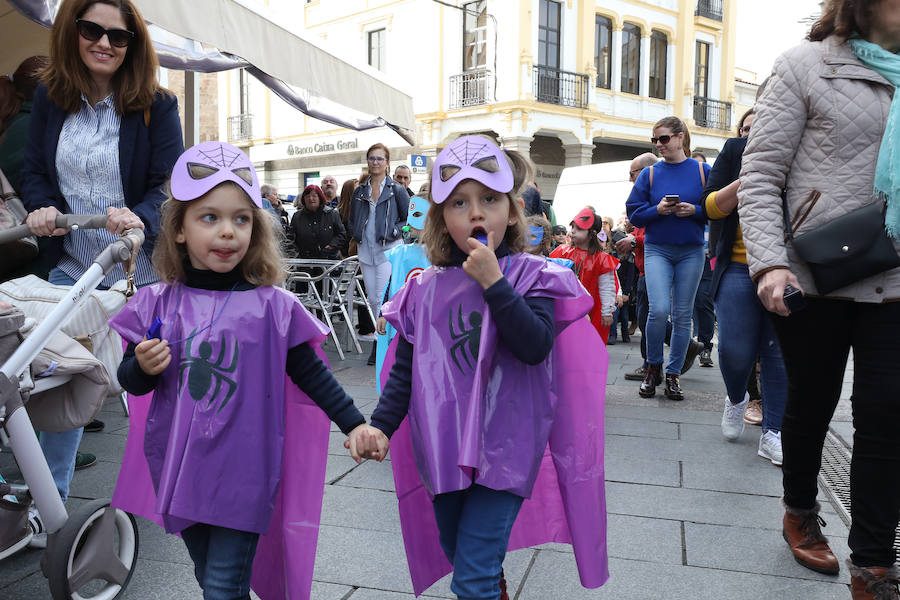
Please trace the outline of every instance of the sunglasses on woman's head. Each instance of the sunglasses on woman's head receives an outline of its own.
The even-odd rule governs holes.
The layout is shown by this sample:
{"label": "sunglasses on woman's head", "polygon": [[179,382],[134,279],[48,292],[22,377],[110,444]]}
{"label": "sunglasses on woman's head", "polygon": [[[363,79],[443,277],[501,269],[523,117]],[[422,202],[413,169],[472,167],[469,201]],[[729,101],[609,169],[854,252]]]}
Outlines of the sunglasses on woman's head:
{"label": "sunglasses on woman's head", "polygon": [[133,32],[123,29],[107,29],[91,21],[81,19],[77,19],[76,24],[79,35],[86,40],[93,42],[97,41],[106,35],[111,45],[120,48],[127,47],[135,35]]}
{"label": "sunglasses on woman's head", "polygon": [[658,142],[662,143],[663,145],[668,144],[670,140],[675,136],[673,135],[662,135],[658,137],[651,137],[650,139],[652,144],[656,144]]}

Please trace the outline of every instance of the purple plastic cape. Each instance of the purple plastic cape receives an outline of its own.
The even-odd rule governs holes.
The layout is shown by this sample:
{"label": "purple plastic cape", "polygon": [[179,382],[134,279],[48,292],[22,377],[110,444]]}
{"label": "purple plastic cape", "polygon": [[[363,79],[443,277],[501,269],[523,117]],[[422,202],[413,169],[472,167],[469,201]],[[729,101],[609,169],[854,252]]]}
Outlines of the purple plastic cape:
{"label": "purple plastic cape", "polygon": [[[252,332],[265,332],[257,342],[266,346],[264,353],[272,367],[256,373],[251,381],[257,403],[268,394],[270,406],[282,406],[268,423],[260,423],[258,430],[269,426],[271,432],[253,431],[252,439],[277,440],[283,436],[283,444],[270,444],[275,462],[268,470],[260,464],[248,465],[229,456],[223,467],[220,460],[202,462],[203,469],[221,465],[222,489],[232,489],[240,506],[231,511],[214,511],[208,520],[229,520],[229,512],[250,512],[262,532],[253,566],[252,588],[263,600],[306,599],[310,596],[323,494],[330,424],[324,413],[284,375],[285,354],[273,359],[273,354],[307,341],[325,358],[319,347],[326,334],[326,328],[303,308],[292,295],[278,288],[264,288],[243,292],[217,292],[186,288],[180,306],[173,288],[159,284],[142,289],[110,323],[129,342],[139,341],[155,315],[164,321],[162,337],[178,339],[182,324],[193,328],[191,316],[195,311],[203,326],[221,312],[228,294],[233,294],[224,317],[214,318],[212,328],[197,334],[195,348],[204,339],[214,343],[223,334],[220,325],[253,338]],[[170,531],[178,531],[195,521],[181,513],[190,500],[190,488],[182,483],[161,480],[163,494],[174,488],[176,493],[158,497],[146,449],[154,456],[154,419],[165,402],[153,403],[153,394],[130,398],[129,435],[112,505],[154,521]],[[266,482],[274,478],[275,494],[271,499],[248,486],[247,474],[268,471]],[[170,444],[186,443],[176,422],[184,416],[180,411],[173,421]],[[234,327],[234,320],[266,320],[268,327]],[[221,491],[198,487],[194,498],[205,498]],[[173,346],[173,368],[187,343],[180,343]],[[212,413],[226,392],[220,390],[211,404]],[[198,413],[206,409],[207,398],[194,403]],[[187,464],[183,465],[189,477],[199,477]],[[255,509],[247,511],[243,500],[256,503]],[[211,360],[217,358],[219,349],[215,347]],[[229,399],[228,405],[239,400],[236,396]],[[228,412],[227,405],[217,416]]]}
{"label": "purple plastic cape", "polygon": [[[518,469],[525,473],[532,464],[536,474],[513,528],[508,549],[512,550],[551,542],[572,543],[582,585],[591,589],[602,585],[609,578],[606,545],[606,507],[604,481],[604,402],[608,354],[597,333],[585,316],[593,302],[572,272],[537,257],[515,256],[505,276],[519,293],[554,298],[557,334],[549,363],[552,378],[547,384],[555,408],[549,417],[548,438]],[[417,596],[453,569],[439,545],[438,532],[431,501],[433,485],[417,466],[421,450],[414,447],[410,424],[416,417],[413,407],[429,399],[413,394],[409,416],[391,438],[391,455],[405,547],[414,591]],[[475,474],[478,482],[483,468],[490,471],[491,464],[472,465],[471,457],[489,460],[493,450],[483,437],[466,430],[473,422],[485,426],[479,417],[490,377],[482,372],[492,370],[498,357],[497,334],[489,318],[482,323],[477,377],[473,380],[471,410],[458,437],[461,445],[472,442],[476,452],[458,447],[457,472]],[[396,300],[384,305],[383,314],[403,332],[402,306],[442,277],[455,271],[467,278],[461,268],[431,269],[402,289]],[[413,303],[413,312],[430,305],[436,317],[428,336],[439,330],[444,310],[438,298],[457,300],[451,287],[465,280],[454,276],[440,283],[440,295],[425,295],[433,304]],[[434,377],[443,372],[437,362],[454,362],[447,352],[413,360],[426,363]],[[392,343],[380,376],[384,383],[394,362],[396,338]],[[448,384],[442,381],[418,382],[414,373],[413,390]],[[420,332],[413,345],[424,340]],[[540,427],[532,427],[536,437]],[[411,291],[417,286],[424,286],[417,292]],[[439,445],[447,440],[439,437]]]}

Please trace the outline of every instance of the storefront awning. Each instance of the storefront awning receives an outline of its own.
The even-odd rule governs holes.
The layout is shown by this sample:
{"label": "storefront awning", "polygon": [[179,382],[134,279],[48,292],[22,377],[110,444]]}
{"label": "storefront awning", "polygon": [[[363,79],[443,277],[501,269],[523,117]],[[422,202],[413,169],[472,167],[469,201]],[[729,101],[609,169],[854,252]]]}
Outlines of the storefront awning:
{"label": "storefront awning", "polygon": [[[309,116],[337,125],[357,130],[386,126],[394,130],[411,144],[415,143],[415,118],[410,97],[376,77],[328,53],[309,41],[290,32],[234,0],[134,0],[144,18],[151,24],[151,35],[162,65],[167,68],[208,73],[244,67],[286,102]],[[0,73],[11,73],[25,57],[48,53],[49,39],[47,28],[52,22],[60,0],[0,0],[0,38],[2,45],[0,56]]]}

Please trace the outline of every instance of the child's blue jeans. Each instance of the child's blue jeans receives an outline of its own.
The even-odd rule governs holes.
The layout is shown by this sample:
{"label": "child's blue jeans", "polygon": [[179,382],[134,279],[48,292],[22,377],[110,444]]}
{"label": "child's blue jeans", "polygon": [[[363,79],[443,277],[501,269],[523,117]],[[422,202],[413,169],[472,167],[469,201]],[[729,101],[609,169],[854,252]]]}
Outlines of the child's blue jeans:
{"label": "child's blue jeans", "polygon": [[257,545],[259,534],[206,524],[198,523],[183,530],[181,534],[195,567],[195,576],[202,590],[204,600],[249,600],[251,571]]}
{"label": "child's blue jeans", "polygon": [[460,600],[496,600],[500,597],[499,579],[512,527],[524,499],[509,492],[497,491],[478,485],[473,485],[467,489],[435,496],[434,507],[442,549],[455,569],[450,587]]}

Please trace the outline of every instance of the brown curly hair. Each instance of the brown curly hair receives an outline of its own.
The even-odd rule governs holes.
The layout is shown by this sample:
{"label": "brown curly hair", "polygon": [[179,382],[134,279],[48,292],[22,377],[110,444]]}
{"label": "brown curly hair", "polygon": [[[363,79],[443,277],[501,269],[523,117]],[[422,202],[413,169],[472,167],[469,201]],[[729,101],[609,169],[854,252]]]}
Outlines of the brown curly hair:
{"label": "brown curly hair", "polygon": [[[286,273],[282,263],[284,258],[279,237],[276,233],[276,222],[269,213],[251,202],[253,207],[251,237],[248,250],[240,264],[242,274],[247,281],[258,286],[272,286],[280,283],[285,279]],[[185,244],[176,242],[176,236],[183,229],[184,217],[191,201],[181,201],[174,199],[169,190],[169,195],[161,208],[160,231],[152,256],[152,263],[164,283],[169,284],[185,280],[184,263],[188,256]],[[228,181],[218,185],[206,194],[212,193],[223,186],[229,185],[244,191],[236,183]]]}
{"label": "brown curly hair", "polygon": [[848,38],[855,34],[866,37],[871,30],[874,8],[884,0],[829,0],[826,5],[820,18],[815,22],[810,31],[808,38],[812,41],[821,41],[832,35]]}

